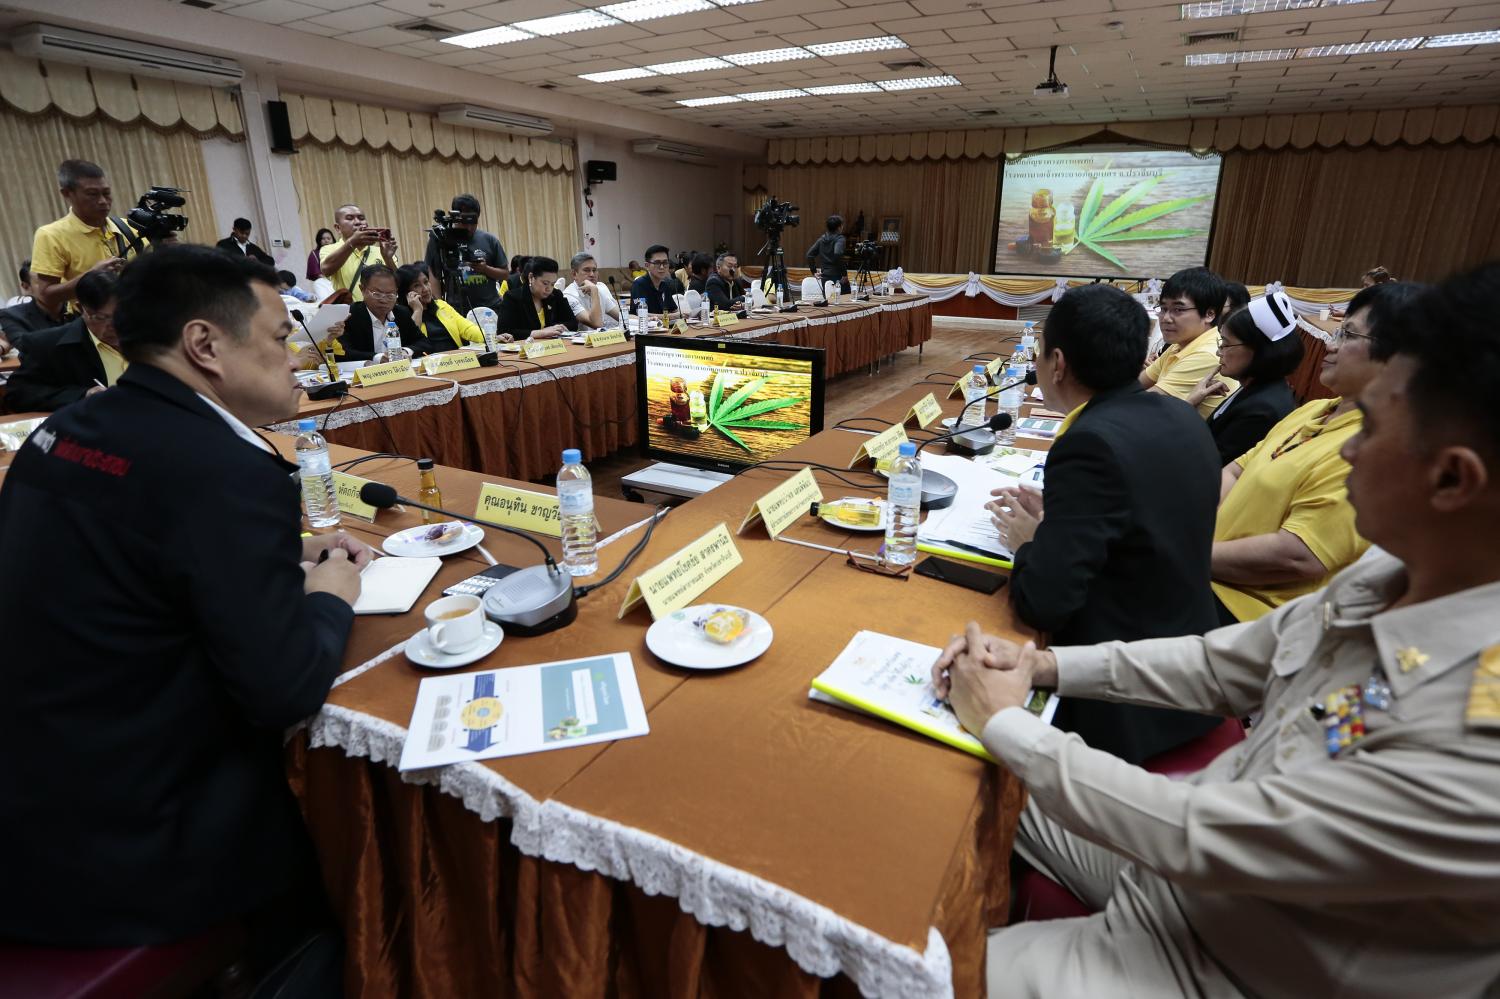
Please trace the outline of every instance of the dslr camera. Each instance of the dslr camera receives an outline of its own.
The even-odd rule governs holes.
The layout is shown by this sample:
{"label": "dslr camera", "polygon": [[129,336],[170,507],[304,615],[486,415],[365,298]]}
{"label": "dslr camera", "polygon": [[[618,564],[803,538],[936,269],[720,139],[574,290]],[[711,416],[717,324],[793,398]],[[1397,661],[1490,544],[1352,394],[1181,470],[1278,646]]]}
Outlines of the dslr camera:
{"label": "dslr camera", "polygon": [[189,220],[185,215],[173,213],[169,210],[185,206],[185,199],[179,189],[167,187],[153,186],[139,200],[137,206],[128,213],[127,220],[132,228],[141,236],[154,242],[162,240],[174,233],[182,231],[187,227]]}
{"label": "dslr camera", "polygon": [[764,204],[757,209],[753,217],[753,224],[759,229],[769,235],[779,234],[785,227],[797,227],[800,223],[800,215],[796,214],[798,206],[785,202],[778,202],[773,196],[769,196]]}

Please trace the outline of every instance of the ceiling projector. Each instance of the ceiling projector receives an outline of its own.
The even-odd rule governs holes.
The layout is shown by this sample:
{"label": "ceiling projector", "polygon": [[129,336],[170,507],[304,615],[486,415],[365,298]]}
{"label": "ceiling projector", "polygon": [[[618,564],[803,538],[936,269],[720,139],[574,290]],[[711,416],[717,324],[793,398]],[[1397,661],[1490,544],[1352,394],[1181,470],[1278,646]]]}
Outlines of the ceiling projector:
{"label": "ceiling projector", "polygon": [[1049,71],[1047,79],[1036,85],[1033,92],[1034,97],[1067,97],[1069,93],[1068,85],[1059,81],[1055,71],[1055,65],[1057,50],[1057,46],[1052,46],[1049,62]]}

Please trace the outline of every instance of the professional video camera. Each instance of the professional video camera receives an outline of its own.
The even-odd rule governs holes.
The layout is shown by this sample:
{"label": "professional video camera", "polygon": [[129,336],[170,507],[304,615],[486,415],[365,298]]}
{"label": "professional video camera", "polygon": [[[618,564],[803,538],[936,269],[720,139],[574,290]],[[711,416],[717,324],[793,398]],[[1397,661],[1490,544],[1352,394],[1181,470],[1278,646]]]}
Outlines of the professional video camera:
{"label": "professional video camera", "polygon": [[154,186],[140,198],[137,206],[128,213],[127,220],[132,228],[141,236],[154,242],[162,240],[174,233],[182,231],[187,227],[189,220],[185,215],[170,213],[170,209],[183,207],[186,203],[181,190],[173,188]]}
{"label": "professional video camera", "polygon": [[472,230],[462,227],[478,225],[479,214],[474,212],[449,212],[439,209],[433,212],[433,224],[430,231],[444,247],[468,249],[472,235]]}
{"label": "professional video camera", "polygon": [[753,219],[753,224],[768,235],[779,234],[785,227],[797,227],[800,223],[800,215],[795,214],[798,210],[798,206],[785,202],[779,202],[771,195],[764,204],[756,210]]}
{"label": "professional video camera", "polygon": [[855,244],[850,252],[853,258],[867,265],[874,260],[879,251],[879,246],[874,240],[866,240]]}
{"label": "professional video camera", "polygon": [[440,277],[444,299],[462,312],[468,312],[469,302],[466,285],[471,268],[476,264],[490,263],[484,250],[475,248],[471,242],[473,234],[472,226],[477,226],[479,214],[475,212],[446,211],[438,209],[433,211],[433,224],[429,231],[437,242],[442,264]]}

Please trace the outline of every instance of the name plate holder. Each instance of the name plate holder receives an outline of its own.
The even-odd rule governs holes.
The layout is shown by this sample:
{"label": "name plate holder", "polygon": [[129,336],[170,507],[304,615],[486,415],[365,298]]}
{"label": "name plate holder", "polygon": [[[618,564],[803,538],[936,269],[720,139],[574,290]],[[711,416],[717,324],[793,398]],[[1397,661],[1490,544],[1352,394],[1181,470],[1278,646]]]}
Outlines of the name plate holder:
{"label": "name plate holder", "polygon": [[421,360],[426,374],[432,376],[439,374],[476,368],[480,366],[477,354],[473,351],[463,349],[454,352],[428,355]]}
{"label": "name plate holder", "polygon": [[523,345],[523,353],[525,358],[529,360],[556,355],[565,354],[567,349],[566,344],[556,337],[543,340],[528,340]]}
{"label": "name plate holder", "polygon": [[401,360],[372,365],[367,364],[353,371],[352,378],[354,385],[361,387],[368,387],[413,378],[415,374],[410,360]]}
{"label": "name plate holder", "polygon": [[867,460],[878,468],[882,461],[888,462],[898,455],[900,445],[907,442],[908,438],[903,424],[897,423],[862,443],[851,459],[847,467],[852,468]]}
{"label": "name plate holder", "polygon": [[822,501],[823,496],[810,468],[805,467],[793,476],[758,499],[740,525],[736,533],[742,535],[756,523],[764,523],[769,536],[773,539],[808,511],[812,503]]}
{"label": "name plate holder", "polygon": [[941,405],[936,399],[934,393],[929,393],[910,408],[903,420],[903,424],[909,424],[915,421],[920,429],[925,429],[942,415]]}
{"label": "name plate holder", "polygon": [[617,617],[621,618],[644,601],[654,619],[685,606],[742,563],[742,558],[725,523],[721,523],[634,579],[620,607]]}

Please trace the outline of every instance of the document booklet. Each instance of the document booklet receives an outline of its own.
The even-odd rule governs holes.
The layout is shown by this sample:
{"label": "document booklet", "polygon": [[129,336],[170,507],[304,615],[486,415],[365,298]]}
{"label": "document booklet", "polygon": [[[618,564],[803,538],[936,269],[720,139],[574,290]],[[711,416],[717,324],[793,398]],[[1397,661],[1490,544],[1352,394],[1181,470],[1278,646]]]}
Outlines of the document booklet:
{"label": "document booklet", "polygon": [[[891,721],[976,756],[995,762],[978,739],[963,729],[950,706],[938,698],[931,682],[931,668],[942,649],[869,631],[859,631],[828,668],[812,681],[811,698],[855,709]],[[1049,691],[1030,690],[1025,707],[1050,725],[1058,702],[1057,696]]]}
{"label": "document booklet", "polygon": [[380,557],[370,562],[361,572],[361,590],[353,609],[356,615],[405,613],[410,610],[442,565],[442,559],[438,557]]}
{"label": "document booklet", "polygon": [[645,735],[649,728],[630,653],[622,652],[569,660],[477,672],[426,677],[421,681],[399,767],[401,771],[550,750]]}

